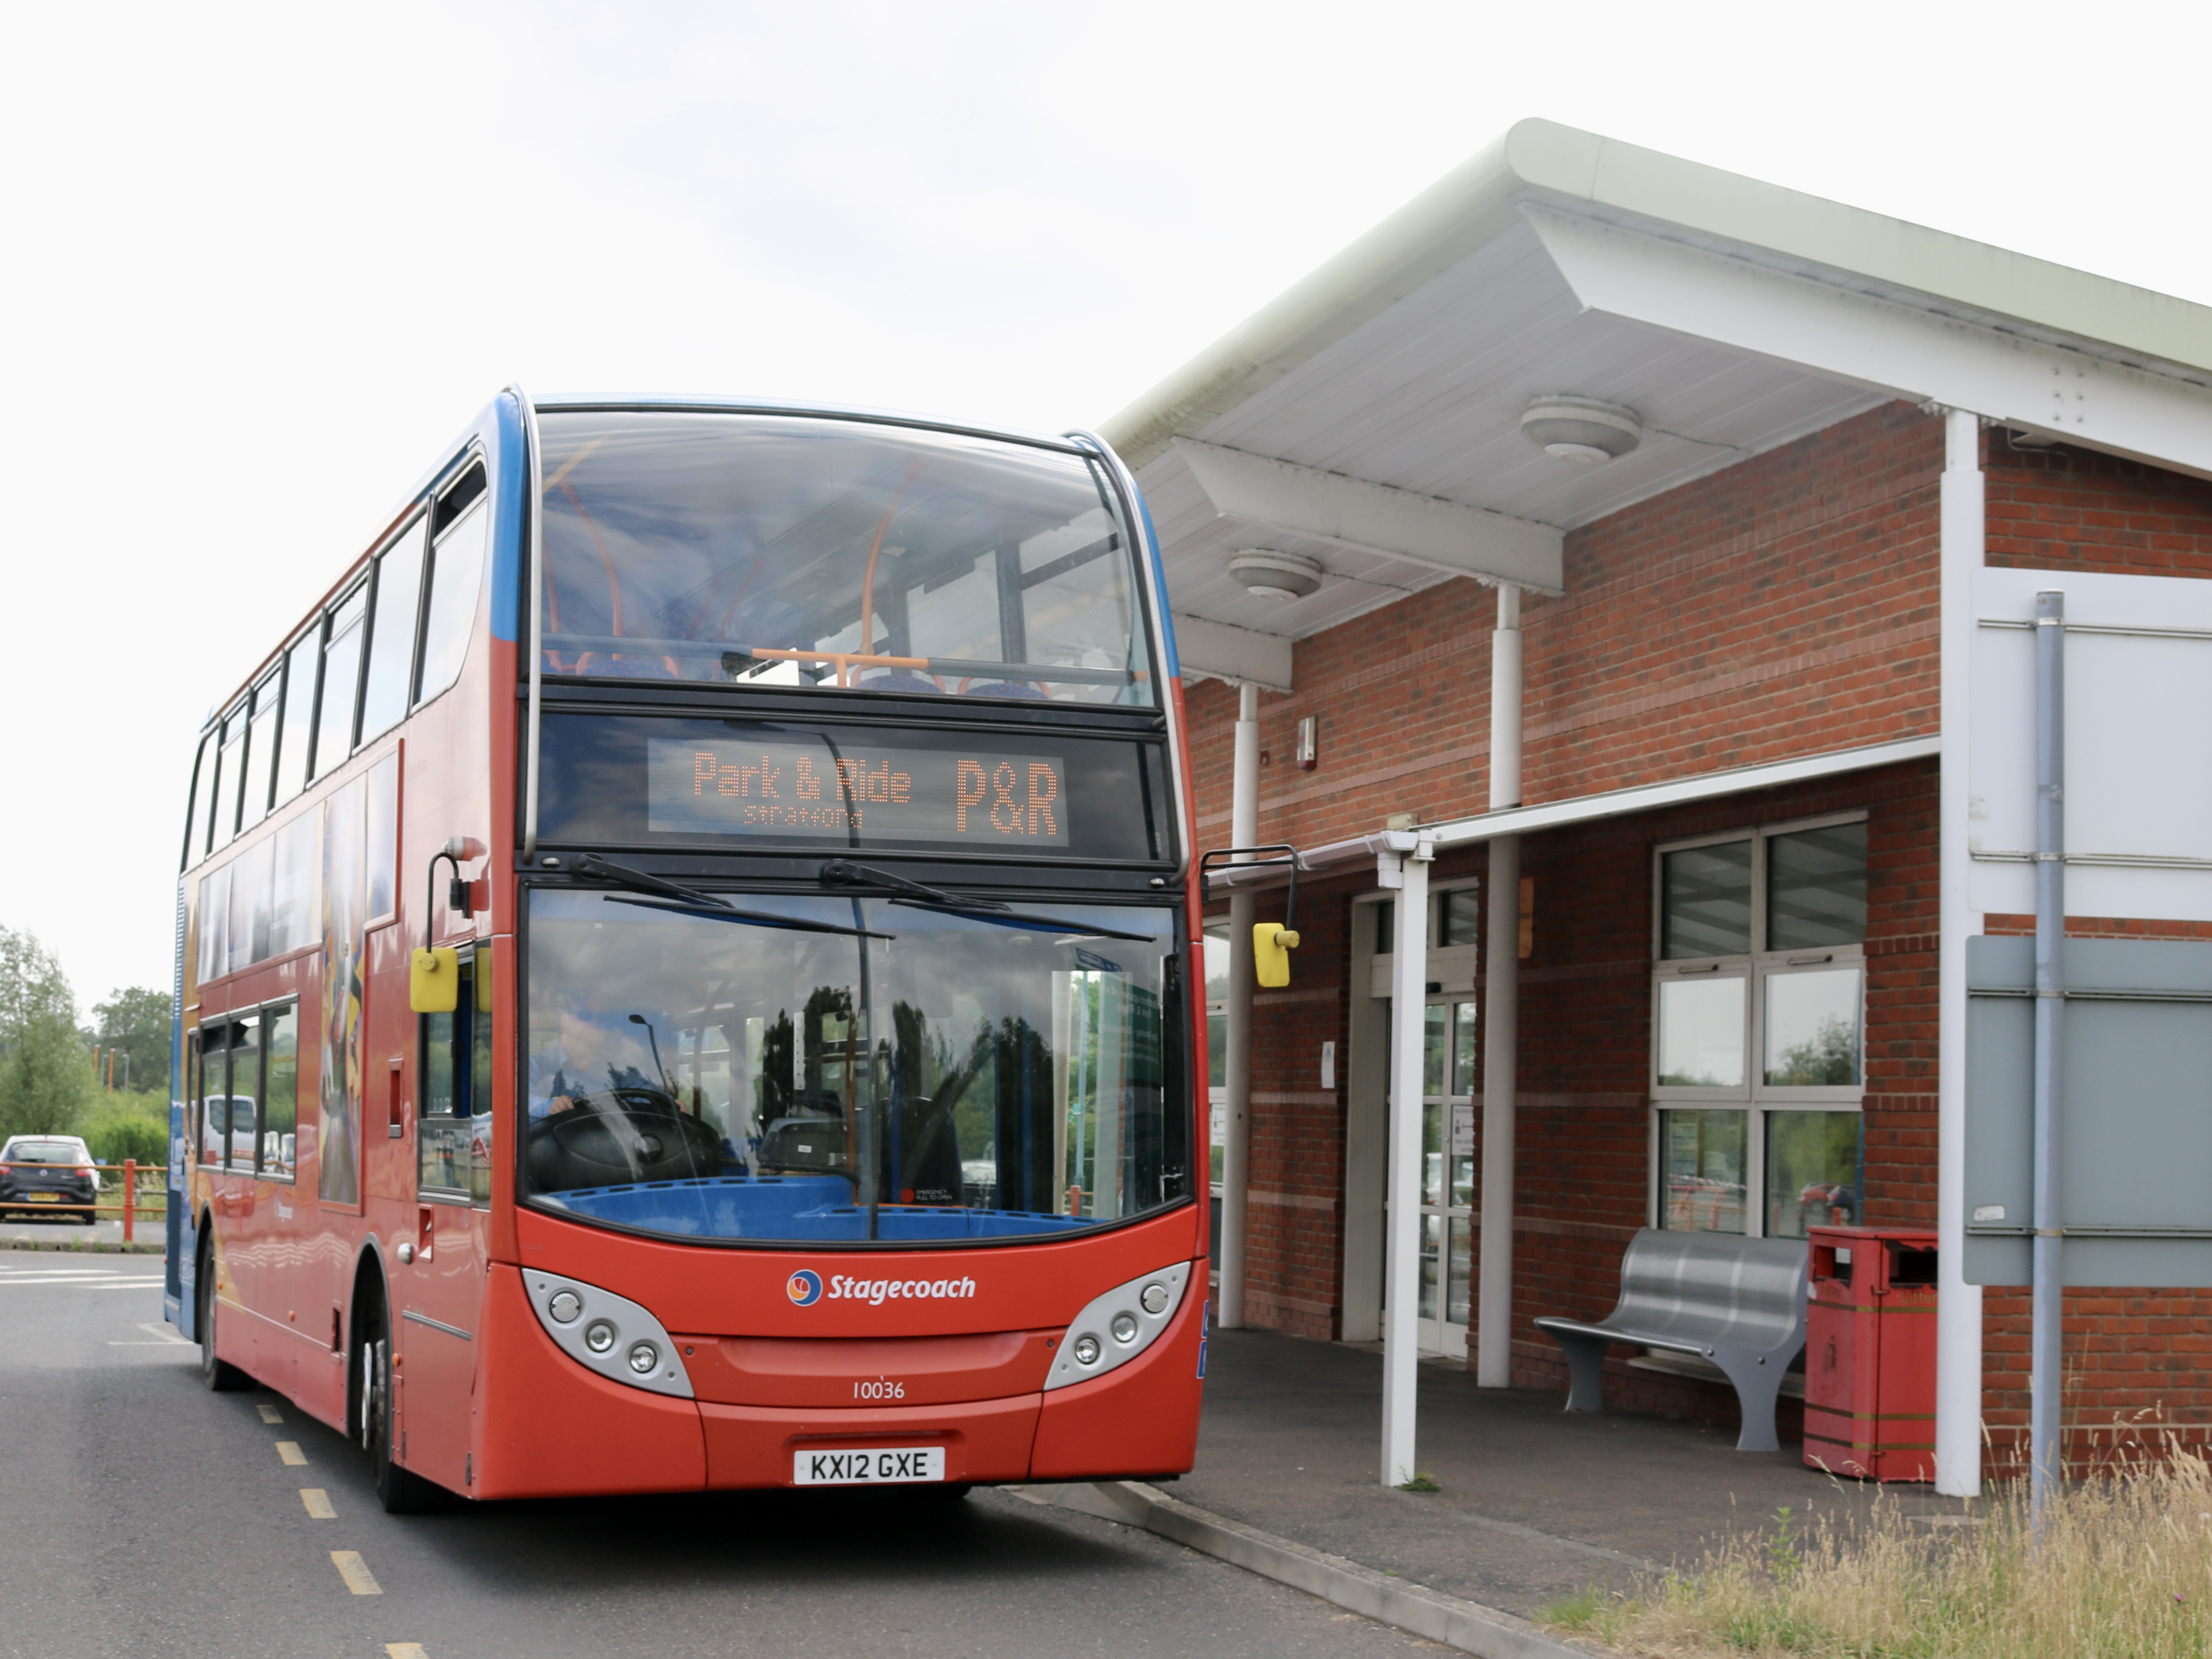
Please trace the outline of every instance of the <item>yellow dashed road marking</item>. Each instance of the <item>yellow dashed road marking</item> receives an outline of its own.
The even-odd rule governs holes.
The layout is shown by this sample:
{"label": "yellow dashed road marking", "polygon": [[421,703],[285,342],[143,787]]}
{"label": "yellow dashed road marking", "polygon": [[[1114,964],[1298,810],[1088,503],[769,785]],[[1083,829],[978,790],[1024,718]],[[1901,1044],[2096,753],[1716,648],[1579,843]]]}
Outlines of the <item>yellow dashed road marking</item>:
{"label": "yellow dashed road marking", "polygon": [[357,1551],[332,1551],[330,1556],[351,1593],[357,1595],[382,1595],[381,1588]]}
{"label": "yellow dashed road marking", "polygon": [[312,1519],[336,1519],[335,1510],[325,1489],[307,1488],[301,1491],[303,1504]]}
{"label": "yellow dashed road marking", "polygon": [[299,1444],[292,1442],[276,1442],[276,1448],[283,1465],[295,1467],[305,1467],[308,1462]]}
{"label": "yellow dashed road marking", "polygon": [[428,1659],[426,1650],[422,1644],[416,1643],[393,1643],[386,1644],[386,1659]]}
{"label": "yellow dashed road marking", "polygon": [[275,1406],[265,1403],[258,1403],[257,1408],[260,1419],[265,1425],[275,1425],[283,1423],[283,1419],[278,1410]]}

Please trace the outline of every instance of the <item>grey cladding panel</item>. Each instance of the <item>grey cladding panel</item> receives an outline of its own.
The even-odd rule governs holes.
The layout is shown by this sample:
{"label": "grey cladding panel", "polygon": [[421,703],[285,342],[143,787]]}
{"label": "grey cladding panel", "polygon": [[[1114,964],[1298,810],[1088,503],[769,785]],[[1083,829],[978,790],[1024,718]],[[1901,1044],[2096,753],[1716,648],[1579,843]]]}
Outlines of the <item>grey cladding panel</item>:
{"label": "grey cladding panel", "polygon": [[[2060,1210],[2066,1231],[2065,1277],[2069,1284],[2196,1286],[2212,1283],[2212,945],[2185,941],[2075,940],[2067,945]],[[2020,1284],[2028,1279],[2033,1016],[2032,940],[1979,939],[1970,941],[1965,1275],[1971,1283]]]}

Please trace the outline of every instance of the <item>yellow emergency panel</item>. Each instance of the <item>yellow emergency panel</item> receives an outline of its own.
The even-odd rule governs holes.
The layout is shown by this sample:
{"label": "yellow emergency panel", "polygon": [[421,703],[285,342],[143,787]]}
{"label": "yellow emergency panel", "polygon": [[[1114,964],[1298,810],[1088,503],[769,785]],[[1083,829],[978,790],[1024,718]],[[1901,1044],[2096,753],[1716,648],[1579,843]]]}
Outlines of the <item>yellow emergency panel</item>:
{"label": "yellow emergency panel", "polygon": [[1255,924],[1253,930],[1255,963],[1258,986],[1274,989],[1290,984],[1290,951],[1299,945],[1299,933],[1273,922]]}
{"label": "yellow emergency panel", "polygon": [[410,961],[410,1007],[417,1013],[452,1012],[457,1008],[459,980],[458,951],[452,947],[416,948]]}

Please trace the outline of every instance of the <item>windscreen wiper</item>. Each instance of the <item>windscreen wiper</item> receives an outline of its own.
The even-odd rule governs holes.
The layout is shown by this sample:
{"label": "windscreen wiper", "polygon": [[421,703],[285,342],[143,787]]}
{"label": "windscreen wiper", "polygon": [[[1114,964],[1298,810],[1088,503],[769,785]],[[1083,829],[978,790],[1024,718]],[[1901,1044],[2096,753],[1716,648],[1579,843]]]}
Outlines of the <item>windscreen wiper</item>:
{"label": "windscreen wiper", "polygon": [[586,854],[572,861],[576,872],[638,892],[664,896],[643,898],[611,897],[610,902],[713,920],[801,932],[889,939],[896,935],[848,926],[740,908],[718,896],[691,888]]}
{"label": "windscreen wiper", "polygon": [[889,894],[891,903],[939,913],[963,916],[994,925],[1023,930],[1061,933],[1084,937],[1108,938],[1151,944],[1159,943],[1158,936],[1118,930],[1091,924],[1015,911],[1001,902],[981,897],[963,897],[894,873],[843,860],[832,860],[823,866],[819,877],[823,884],[833,887],[869,887]]}

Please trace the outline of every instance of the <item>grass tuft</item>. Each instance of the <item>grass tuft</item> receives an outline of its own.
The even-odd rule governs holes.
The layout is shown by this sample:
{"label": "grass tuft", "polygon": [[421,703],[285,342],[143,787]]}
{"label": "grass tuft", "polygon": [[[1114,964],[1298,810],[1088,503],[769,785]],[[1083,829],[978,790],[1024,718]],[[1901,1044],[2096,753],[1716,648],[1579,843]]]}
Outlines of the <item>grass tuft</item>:
{"label": "grass tuft", "polygon": [[2162,1457],[2117,1467],[2056,1497],[2040,1541],[2030,1535],[2024,1482],[2000,1487],[1975,1505],[1974,1525],[1933,1528],[1914,1524],[1887,1494],[1856,1515],[1807,1522],[1784,1510],[1768,1525],[1732,1539],[1692,1574],[1674,1576],[1639,1595],[1612,1601],[1594,1588],[1541,1610],[1539,1620],[1557,1629],[1600,1638],[1626,1654],[1685,1659],[2212,1659],[2212,1467],[2202,1453],[2171,1444]]}

